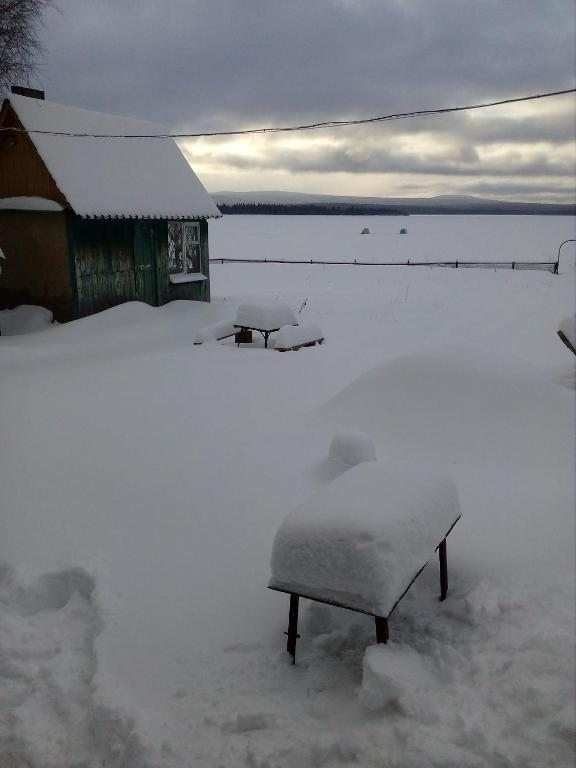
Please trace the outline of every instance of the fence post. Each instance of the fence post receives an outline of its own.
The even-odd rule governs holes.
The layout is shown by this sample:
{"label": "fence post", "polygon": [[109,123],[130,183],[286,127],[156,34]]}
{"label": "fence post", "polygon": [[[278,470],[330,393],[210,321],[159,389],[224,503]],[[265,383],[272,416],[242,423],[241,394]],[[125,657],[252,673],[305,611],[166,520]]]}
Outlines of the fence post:
{"label": "fence post", "polygon": [[559,274],[560,253],[563,246],[564,245],[569,242],[576,242],[576,240],[574,239],[567,239],[560,244],[558,251],[557,259],[554,265],[554,268],[553,273],[555,274]]}

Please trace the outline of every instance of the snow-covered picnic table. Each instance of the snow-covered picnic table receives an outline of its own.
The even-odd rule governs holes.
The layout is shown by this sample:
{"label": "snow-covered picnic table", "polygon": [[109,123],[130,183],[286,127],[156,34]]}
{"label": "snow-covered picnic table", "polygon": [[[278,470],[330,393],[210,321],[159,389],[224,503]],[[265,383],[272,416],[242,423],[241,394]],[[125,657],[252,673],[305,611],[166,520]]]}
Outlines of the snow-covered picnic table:
{"label": "snow-covered picnic table", "polygon": [[257,331],[261,333],[264,338],[266,349],[268,345],[268,339],[271,333],[277,331],[284,326],[299,325],[292,310],[284,303],[278,302],[269,304],[243,304],[239,306],[234,324],[240,331],[240,334],[247,331]]}
{"label": "snow-covered picnic table", "polygon": [[437,550],[440,558],[441,600],[446,597],[447,579],[446,538],[461,516],[456,487],[449,478],[408,464],[398,465],[369,461],[352,468],[309,498],[285,518],[275,537],[271,561],[272,574],[269,588],[292,595],[288,636],[288,650],[294,657],[297,632],[298,597],[302,597],[376,616],[377,642],[388,640],[388,618]]}

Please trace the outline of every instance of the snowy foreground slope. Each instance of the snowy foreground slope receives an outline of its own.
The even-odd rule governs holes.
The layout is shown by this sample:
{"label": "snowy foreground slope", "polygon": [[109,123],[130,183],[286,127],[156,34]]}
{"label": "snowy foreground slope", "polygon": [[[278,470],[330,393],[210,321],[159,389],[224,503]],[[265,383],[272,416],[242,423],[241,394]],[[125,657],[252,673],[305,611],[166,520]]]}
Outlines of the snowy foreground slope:
{"label": "snowy foreground slope", "polygon": [[[574,312],[574,274],[399,270],[214,264],[212,306],[177,303],[158,309],[135,303],[44,332],[0,339],[0,764],[1,768],[186,768],[190,766],[272,768],[318,766],[568,768],[574,762],[574,359],[556,336],[559,321]],[[463,516],[448,542],[450,589],[446,602],[439,604],[437,564],[431,562],[391,620],[391,644],[376,648],[371,618],[315,604],[304,605],[296,668],[284,654],[288,598],[267,590],[272,539],[286,513],[347,470],[347,465],[327,452],[334,434],[343,429],[365,431],[374,441],[379,459],[409,461],[449,474],[457,482]],[[232,343],[192,345],[198,328],[231,317],[239,302],[285,300],[306,323],[318,323],[327,338],[324,346],[281,354],[258,345],[237,349]],[[226,256],[239,247],[228,220],[215,224],[212,248]]]}

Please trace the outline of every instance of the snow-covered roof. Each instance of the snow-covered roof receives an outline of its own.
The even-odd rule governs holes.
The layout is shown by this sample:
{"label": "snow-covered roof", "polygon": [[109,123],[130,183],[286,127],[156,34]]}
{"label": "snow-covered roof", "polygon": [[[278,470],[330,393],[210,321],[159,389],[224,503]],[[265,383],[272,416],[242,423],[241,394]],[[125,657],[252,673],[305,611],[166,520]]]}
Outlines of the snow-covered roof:
{"label": "snow-covered roof", "polygon": [[[77,214],[84,217],[122,217],[188,219],[218,217],[220,213],[173,139],[116,139],[57,136],[31,133],[30,137],[57,185]],[[95,112],[18,95],[10,94],[8,99],[26,130],[62,131],[75,133],[149,135],[169,132],[164,126],[145,121]]]}

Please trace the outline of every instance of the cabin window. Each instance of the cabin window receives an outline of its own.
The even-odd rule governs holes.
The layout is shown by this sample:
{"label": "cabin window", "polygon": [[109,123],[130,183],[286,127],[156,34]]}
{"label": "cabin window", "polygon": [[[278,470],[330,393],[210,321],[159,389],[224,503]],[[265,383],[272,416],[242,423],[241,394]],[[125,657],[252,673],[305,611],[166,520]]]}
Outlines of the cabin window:
{"label": "cabin window", "polygon": [[200,249],[200,223],[174,221],[168,223],[168,254],[169,274],[174,275],[187,275],[200,273],[201,268]]}

